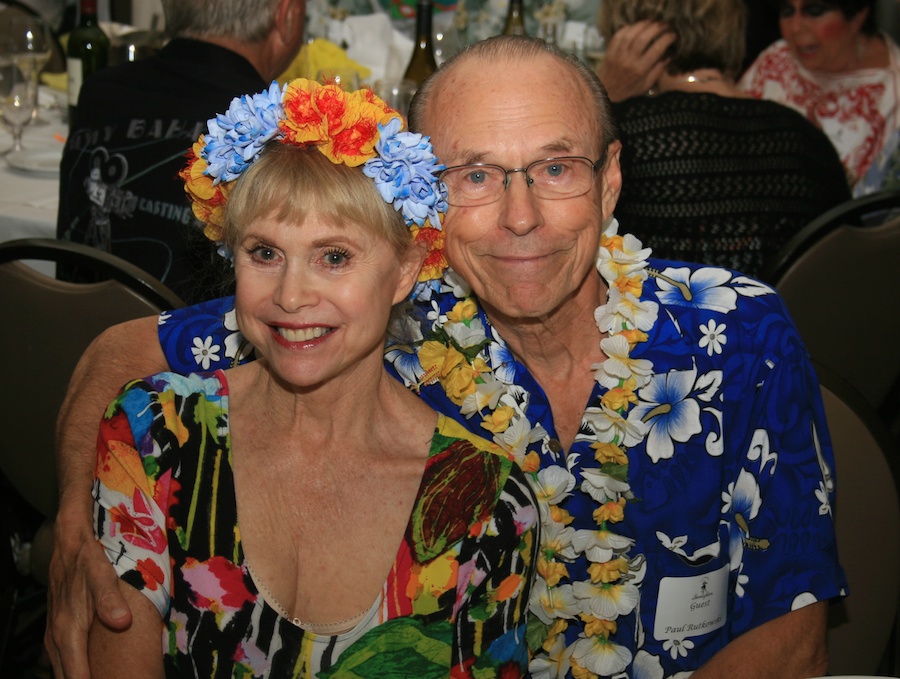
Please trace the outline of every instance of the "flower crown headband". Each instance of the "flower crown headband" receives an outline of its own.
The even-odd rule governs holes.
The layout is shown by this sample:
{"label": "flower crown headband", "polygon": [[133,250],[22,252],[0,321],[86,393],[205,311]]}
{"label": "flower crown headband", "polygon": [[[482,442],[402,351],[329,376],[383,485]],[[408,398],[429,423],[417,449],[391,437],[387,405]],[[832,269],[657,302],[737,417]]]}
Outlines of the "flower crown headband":
{"label": "flower crown headband", "polygon": [[180,173],[192,202],[193,213],[203,223],[205,237],[217,242],[222,242],[225,208],[233,183],[259,156],[265,144],[272,140],[295,145],[313,145],[333,163],[362,168],[363,174],[373,179],[381,197],[401,213],[416,240],[426,245],[427,256],[419,277],[420,283],[439,278],[447,265],[443,252],[442,215],[447,211],[444,190],[436,174],[444,168],[435,157],[428,137],[406,131],[402,116],[367,88],[347,93],[335,84],[323,84],[300,78],[281,87],[275,82],[264,92],[234,98],[227,112],[208,121],[208,133],[201,136],[188,155],[188,163]]}

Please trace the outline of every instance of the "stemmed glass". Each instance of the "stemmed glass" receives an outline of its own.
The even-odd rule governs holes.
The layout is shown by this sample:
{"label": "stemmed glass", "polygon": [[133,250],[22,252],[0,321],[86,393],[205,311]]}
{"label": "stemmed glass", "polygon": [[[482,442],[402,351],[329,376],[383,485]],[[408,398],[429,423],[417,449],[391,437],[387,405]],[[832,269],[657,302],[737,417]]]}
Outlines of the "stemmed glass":
{"label": "stemmed glass", "polygon": [[[41,72],[51,57],[52,51],[52,35],[46,23],[38,17],[13,17],[11,21],[5,38],[8,42],[9,50],[19,58],[20,68],[28,71],[28,75],[35,81],[35,87],[39,85]],[[33,116],[35,122],[46,123],[38,118],[39,107],[36,107]]]}
{"label": "stemmed glass", "polygon": [[23,148],[21,140],[24,127],[32,121],[37,105],[37,79],[34,75],[34,57],[15,52],[9,41],[0,41],[0,118],[10,130],[13,138],[13,146],[0,154],[4,155],[11,152],[19,151]]}

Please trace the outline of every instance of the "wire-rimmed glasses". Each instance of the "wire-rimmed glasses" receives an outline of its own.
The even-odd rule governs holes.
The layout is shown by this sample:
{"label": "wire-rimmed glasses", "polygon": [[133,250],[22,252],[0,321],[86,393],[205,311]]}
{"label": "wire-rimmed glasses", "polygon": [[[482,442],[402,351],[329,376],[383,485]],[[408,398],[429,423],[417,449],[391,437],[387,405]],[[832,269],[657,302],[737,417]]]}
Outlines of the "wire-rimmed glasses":
{"label": "wire-rimmed glasses", "polygon": [[477,163],[450,167],[440,173],[439,178],[446,186],[448,204],[459,207],[474,207],[489,204],[499,200],[509,185],[513,174],[522,173],[528,186],[535,196],[542,199],[555,200],[579,197],[588,192],[592,187],[596,173],[603,164],[604,158],[595,161],[579,156],[565,156],[535,161],[522,168],[507,169],[497,165]]}

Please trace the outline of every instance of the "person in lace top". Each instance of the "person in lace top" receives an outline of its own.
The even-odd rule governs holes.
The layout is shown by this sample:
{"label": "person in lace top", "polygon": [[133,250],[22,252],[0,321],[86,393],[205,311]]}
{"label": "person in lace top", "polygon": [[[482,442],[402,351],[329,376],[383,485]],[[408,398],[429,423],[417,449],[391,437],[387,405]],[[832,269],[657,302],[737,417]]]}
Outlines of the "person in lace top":
{"label": "person in lace top", "polygon": [[[733,84],[743,58],[745,7],[741,0],[724,0],[713,5],[695,0],[660,3],[656,0],[605,0],[600,11],[600,29],[611,45],[599,73],[614,102],[613,111],[622,139],[621,168],[625,181],[615,214],[623,228],[640,234],[659,257],[724,266],[758,277],[782,246],[810,220],[851,196],[838,157],[825,135],[796,112],[775,103],[748,98]],[[637,67],[655,71],[649,90],[634,92],[635,82],[645,86],[645,80],[624,76]],[[639,53],[645,64],[634,58]]]}

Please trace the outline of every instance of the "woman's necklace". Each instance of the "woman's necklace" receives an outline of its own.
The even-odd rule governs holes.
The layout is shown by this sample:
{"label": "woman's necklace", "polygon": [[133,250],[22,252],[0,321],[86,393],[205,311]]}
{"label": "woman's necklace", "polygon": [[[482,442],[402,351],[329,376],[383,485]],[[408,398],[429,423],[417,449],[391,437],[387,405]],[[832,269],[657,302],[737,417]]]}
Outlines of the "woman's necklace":
{"label": "woman's necklace", "polygon": [[[631,235],[618,236],[615,221],[601,239],[597,267],[608,286],[607,302],[594,312],[606,360],[592,366],[595,380],[605,389],[599,404],[586,409],[576,441],[589,441],[597,464],[576,454],[563,457],[545,429],[527,418],[530,395],[515,383],[515,361],[505,344],[481,319],[478,304],[452,270],[445,275],[444,289],[452,289],[459,300],[445,315],[433,302],[431,332],[417,349],[418,362],[424,372],[418,384],[440,383],[446,394],[467,418],[481,416],[483,431],[523,468],[537,497],[541,515],[541,543],[530,605],[529,641],[534,651],[532,628],[542,623],[537,644],[549,652],[538,656],[535,662],[556,666],[563,659],[581,667],[603,668],[602,676],[619,673],[632,661],[630,650],[614,642],[617,617],[633,613],[638,601],[638,588],[645,566],[643,555],[628,556],[634,540],[614,533],[614,526],[623,520],[626,502],[633,497],[628,480],[628,448],[642,443],[649,431],[648,425],[627,413],[638,400],[635,393],[652,379],[652,362],[630,357],[635,346],[646,341],[659,313],[656,302],[640,300],[644,281],[651,275],[646,266],[650,251]],[[586,493],[595,503],[593,530],[570,528],[573,518],[561,505],[574,492]],[[587,580],[579,581],[571,579],[566,565],[582,558],[589,563]],[[579,639],[567,647],[564,633],[569,625],[581,623]],[[388,350],[387,356],[401,372],[408,353]],[[571,469],[576,463],[582,468],[580,485]]]}
{"label": "woman's necklace", "polygon": [[348,631],[358,624],[371,609],[372,605],[368,606],[363,610],[345,619],[329,623],[316,623],[302,620],[297,617],[292,617],[287,610],[274,596],[268,588],[251,567],[249,562],[245,562],[246,568],[258,590],[263,594],[266,601],[279,615],[301,629],[320,635],[333,636]]}

